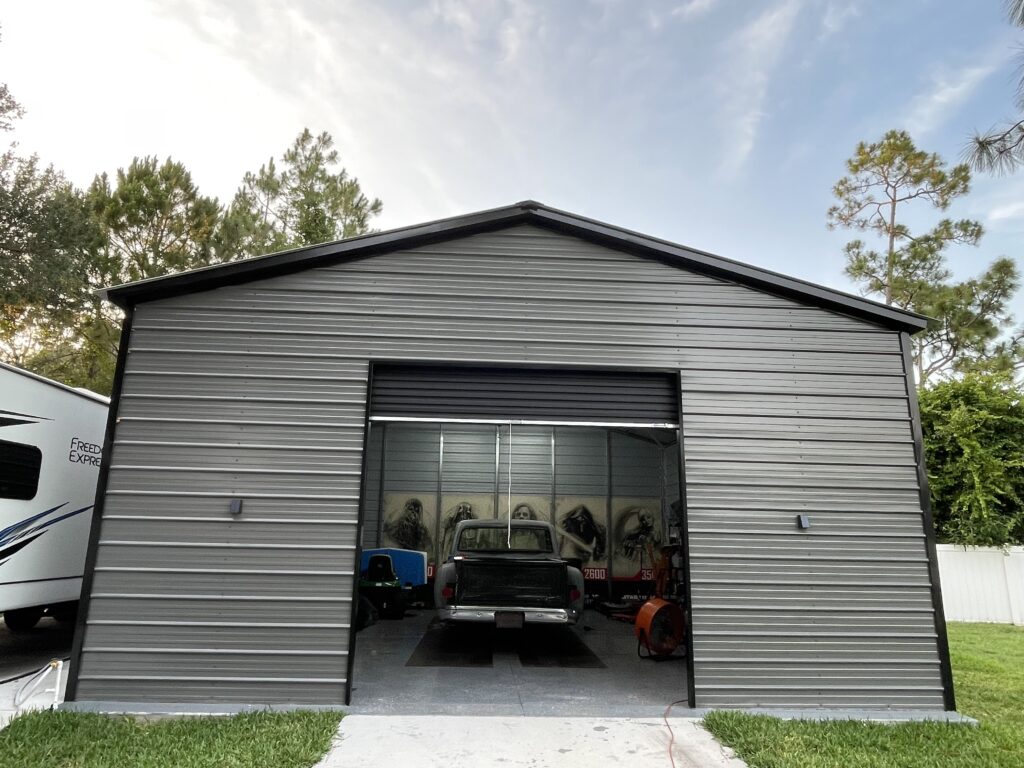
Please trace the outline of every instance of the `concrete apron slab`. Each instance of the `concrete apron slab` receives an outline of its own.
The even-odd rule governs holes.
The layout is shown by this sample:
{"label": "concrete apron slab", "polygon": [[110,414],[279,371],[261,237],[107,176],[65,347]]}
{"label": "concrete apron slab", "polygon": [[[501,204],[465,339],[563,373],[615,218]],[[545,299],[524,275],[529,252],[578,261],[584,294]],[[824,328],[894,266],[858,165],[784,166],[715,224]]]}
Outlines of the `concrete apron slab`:
{"label": "concrete apron slab", "polygon": [[316,768],[378,768],[383,765],[399,765],[411,768],[449,768],[459,765],[502,768],[592,768],[597,765],[649,768],[653,765],[669,765],[669,746],[677,768],[745,768],[746,764],[721,745],[693,718],[670,717],[674,739],[662,718],[597,718],[432,716],[350,715],[342,720],[334,747]]}
{"label": "concrete apron slab", "polygon": [[[0,684],[0,729],[5,728],[15,716],[21,713],[34,710],[47,709],[55,706],[55,699],[53,690],[56,680],[52,671],[35,690],[32,694],[27,696],[20,708],[15,703],[15,699],[26,685],[30,686],[36,674],[35,672]],[[56,706],[63,701],[67,680],[67,665],[61,671],[61,679],[56,698]],[[29,693],[26,687],[24,694]]]}

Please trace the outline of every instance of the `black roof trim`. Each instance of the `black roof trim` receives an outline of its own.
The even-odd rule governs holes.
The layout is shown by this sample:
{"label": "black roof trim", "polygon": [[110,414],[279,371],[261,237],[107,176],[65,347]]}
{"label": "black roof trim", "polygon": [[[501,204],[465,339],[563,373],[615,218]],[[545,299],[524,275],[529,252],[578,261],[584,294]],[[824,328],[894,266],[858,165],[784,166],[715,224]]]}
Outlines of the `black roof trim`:
{"label": "black roof trim", "polygon": [[176,274],[134,282],[101,290],[99,295],[124,308],[138,303],[266,278],[347,260],[503,228],[522,223],[530,223],[662,261],[668,264],[731,280],[770,292],[851,315],[895,329],[914,333],[927,327],[928,317],[840,291],[556,209],[528,200],[508,206],[243,260],[214,265]]}

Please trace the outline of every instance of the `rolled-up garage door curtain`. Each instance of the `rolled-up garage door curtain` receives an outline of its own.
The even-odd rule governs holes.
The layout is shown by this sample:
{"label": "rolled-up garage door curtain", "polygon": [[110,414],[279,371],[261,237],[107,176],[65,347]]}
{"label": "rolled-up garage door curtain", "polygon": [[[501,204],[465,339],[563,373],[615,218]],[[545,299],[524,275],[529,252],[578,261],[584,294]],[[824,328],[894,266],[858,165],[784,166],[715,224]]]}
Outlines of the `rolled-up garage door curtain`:
{"label": "rolled-up garage door curtain", "polygon": [[567,424],[594,424],[675,427],[678,422],[677,378],[673,373],[656,372],[566,370],[391,364],[374,364],[371,418],[377,420],[440,420]]}

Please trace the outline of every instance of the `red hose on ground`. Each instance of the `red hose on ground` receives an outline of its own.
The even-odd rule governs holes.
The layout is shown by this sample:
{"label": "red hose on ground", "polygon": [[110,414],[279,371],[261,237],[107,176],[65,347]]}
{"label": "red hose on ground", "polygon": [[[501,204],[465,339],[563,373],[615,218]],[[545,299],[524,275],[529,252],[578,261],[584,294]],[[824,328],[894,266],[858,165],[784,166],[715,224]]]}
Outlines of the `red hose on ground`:
{"label": "red hose on ground", "polygon": [[688,703],[688,700],[677,700],[677,701],[670,703],[663,714],[663,719],[669,731],[670,735],[668,750],[670,761],[672,768],[676,768],[676,766],[672,752],[675,736],[668,719],[668,715],[673,707],[678,704]]}

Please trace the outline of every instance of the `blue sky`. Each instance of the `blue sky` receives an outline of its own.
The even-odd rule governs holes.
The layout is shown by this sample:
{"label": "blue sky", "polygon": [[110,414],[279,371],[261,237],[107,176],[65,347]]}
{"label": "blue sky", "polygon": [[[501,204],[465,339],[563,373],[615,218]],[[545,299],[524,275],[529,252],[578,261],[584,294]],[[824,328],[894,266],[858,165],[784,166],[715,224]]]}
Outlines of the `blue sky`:
{"label": "blue sky", "polygon": [[[549,2],[462,0],[355,2],[295,0],[275,10],[243,0],[81,3],[54,1],[1,10],[0,74],[29,112],[13,135],[24,152],[37,152],[84,186],[96,172],[126,165],[135,154],[171,155],[188,166],[204,192],[229,200],[243,173],[282,151],[304,126],[333,133],[346,166],[385,207],[377,226],[388,228],[530,199],[845,290],[841,247],[851,235],[824,226],[832,188],[858,140],[875,140],[890,128],[908,128],[920,147],[956,161],[971,133],[1014,115],[1013,96],[1023,32],[1006,24],[1001,0],[847,0],[722,0]],[[947,214],[979,218],[988,230],[980,248],[953,251],[953,268],[965,276],[999,255],[1018,258],[1024,226],[1024,176],[976,177],[973,190]],[[1024,297],[1017,297],[1017,315],[1024,315]]]}

